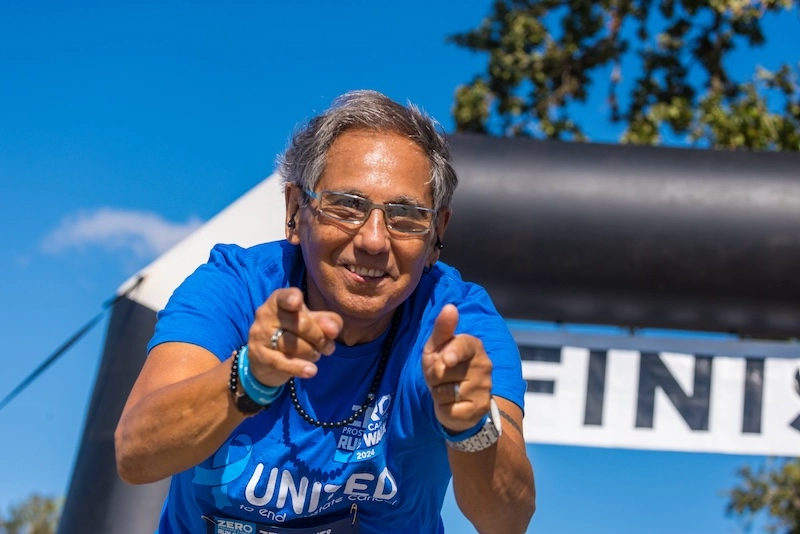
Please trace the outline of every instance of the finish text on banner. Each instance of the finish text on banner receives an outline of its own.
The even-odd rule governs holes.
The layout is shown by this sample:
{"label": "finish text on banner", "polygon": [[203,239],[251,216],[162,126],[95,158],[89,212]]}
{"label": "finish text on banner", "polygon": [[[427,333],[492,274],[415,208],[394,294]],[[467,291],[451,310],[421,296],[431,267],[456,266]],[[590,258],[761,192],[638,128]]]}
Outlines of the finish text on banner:
{"label": "finish text on banner", "polygon": [[526,442],[622,448],[788,456],[800,455],[800,354],[795,347],[771,343],[723,342],[681,340],[676,341],[616,336],[545,335],[519,332],[512,329],[519,345],[527,387],[524,426]]}

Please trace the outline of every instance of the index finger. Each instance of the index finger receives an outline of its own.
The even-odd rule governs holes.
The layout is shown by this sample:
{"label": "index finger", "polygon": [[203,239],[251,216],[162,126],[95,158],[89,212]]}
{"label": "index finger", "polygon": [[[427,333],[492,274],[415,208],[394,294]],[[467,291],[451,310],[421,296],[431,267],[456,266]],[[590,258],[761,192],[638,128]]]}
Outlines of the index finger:
{"label": "index finger", "polygon": [[[275,313],[279,327],[294,334],[297,340],[302,339],[318,352],[328,354],[333,351],[333,341],[338,335],[343,324],[338,314],[331,312],[312,312],[306,307],[302,290],[291,287],[277,290],[273,293],[274,299]],[[290,347],[288,352],[294,352],[296,348]]]}
{"label": "index finger", "polygon": [[462,363],[469,362],[480,352],[478,343],[476,343],[477,338],[467,334],[459,334],[452,339],[443,350],[442,355],[442,360],[447,368],[453,368]]}
{"label": "index finger", "polygon": [[276,298],[275,302],[279,312],[282,310],[288,312],[297,312],[301,311],[304,305],[304,297],[302,292],[299,288],[291,287],[278,289],[274,293]]}

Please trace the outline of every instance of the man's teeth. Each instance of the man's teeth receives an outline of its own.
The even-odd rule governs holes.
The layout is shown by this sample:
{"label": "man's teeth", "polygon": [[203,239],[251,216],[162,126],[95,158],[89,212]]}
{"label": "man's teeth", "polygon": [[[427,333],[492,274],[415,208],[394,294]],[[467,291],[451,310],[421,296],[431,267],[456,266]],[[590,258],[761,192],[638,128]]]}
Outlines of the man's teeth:
{"label": "man's teeth", "polygon": [[381,270],[375,269],[371,269],[350,265],[348,265],[348,269],[352,272],[360,276],[369,277],[382,277],[386,272]]}

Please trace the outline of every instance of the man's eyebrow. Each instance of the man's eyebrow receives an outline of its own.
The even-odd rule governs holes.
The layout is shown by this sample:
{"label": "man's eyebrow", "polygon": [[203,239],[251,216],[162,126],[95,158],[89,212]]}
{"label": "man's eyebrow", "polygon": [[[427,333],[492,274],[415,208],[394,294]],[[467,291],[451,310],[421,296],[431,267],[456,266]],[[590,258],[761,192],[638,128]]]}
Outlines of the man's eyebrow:
{"label": "man's eyebrow", "polygon": [[343,193],[351,195],[358,196],[363,198],[367,198],[365,194],[362,192],[356,189],[351,188],[349,189],[333,189],[329,190],[330,192]]}
{"label": "man's eyebrow", "polygon": [[[405,195],[399,195],[389,199],[382,203],[387,204],[406,204],[421,207],[425,207],[426,203],[422,200]],[[376,202],[375,200],[369,197],[364,192],[352,188],[337,190],[335,192],[353,195],[367,199],[372,202]]]}
{"label": "man's eyebrow", "polygon": [[425,202],[418,199],[403,195],[390,199],[385,203],[390,204],[408,204],[416,206],[424,207]]}

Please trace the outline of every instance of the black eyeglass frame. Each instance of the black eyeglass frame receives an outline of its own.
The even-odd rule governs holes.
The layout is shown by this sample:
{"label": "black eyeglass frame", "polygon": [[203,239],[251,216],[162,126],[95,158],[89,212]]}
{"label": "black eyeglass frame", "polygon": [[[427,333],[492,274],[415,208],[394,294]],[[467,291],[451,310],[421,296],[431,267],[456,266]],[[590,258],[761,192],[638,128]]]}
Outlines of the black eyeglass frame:
{"label": "black eyeglass frame", "polygon": [[[431,232],[434,226],[438,212],[433,209],[410,204],[391,203],[383,204],[373,202],[369,199],[362,196],[344,192],[327,190],[323,190],[317,193],[308,188],[303,188],[303,193],[318,202],[320,206],[316,208],[319,213],[329,219],[356,227],[364,224],[374,210],[378,209],[382,211],[384,215],[384,221],[388,229],[401,235],[406,236],[410,236],[425,235]],[[362,220],[351,220],[339,218],[324,211],[321,206],[322,202],[322,194],[327,193],[340,195],[361,201],[368,205],[368,209],[363,215]],[[392,207],[398,207],[407,210],[416,210],[419,212],[430,213],[429,226],[421,231],[406,231],[395,228],[389,221],[389,215],[386,210]]]}

